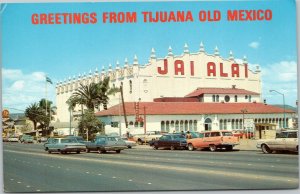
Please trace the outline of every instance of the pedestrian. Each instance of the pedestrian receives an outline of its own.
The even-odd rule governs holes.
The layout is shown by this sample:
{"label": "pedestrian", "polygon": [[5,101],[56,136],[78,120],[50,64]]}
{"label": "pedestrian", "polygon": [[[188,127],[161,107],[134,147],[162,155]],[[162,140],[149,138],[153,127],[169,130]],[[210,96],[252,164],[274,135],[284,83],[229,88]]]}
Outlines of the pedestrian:
{"label": "pedestrian", "polygon": [[189,131],[187,131],[186,138],[187,139],[192,139],[192,137]]}

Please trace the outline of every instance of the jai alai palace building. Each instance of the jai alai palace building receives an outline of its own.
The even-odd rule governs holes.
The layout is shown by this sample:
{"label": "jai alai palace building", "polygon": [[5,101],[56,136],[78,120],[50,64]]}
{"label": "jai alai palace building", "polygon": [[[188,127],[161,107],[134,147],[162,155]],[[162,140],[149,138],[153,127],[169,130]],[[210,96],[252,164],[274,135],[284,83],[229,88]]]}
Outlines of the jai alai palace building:
{"label": "jai alai palace building", "polygon": [[235,131],[244,129],[255,132],[257,138],[267,138],[271,132],[283,128],[285,123],[286,127],[292,127],[292,121],[293,111],[269,105],[264,103],[261,96],[262,92],[261,72],[258,65],[255,70],[249,69],[247,60],[245,56],[242,63],[237,63],[231,51],[228,58],[221,58],[217,46],[213,54],[207,54],[201,42],[199,51],[191,53],[186,43],[182,55],[174,55],[170,46],[167,55],[163,58],[158,58],[153,48],[148,63],[140,65],[136,56],[130,64],[126,58],[121,67],[118,61],[113,69],[111,65],[105,70],[104,66],[101,71],[96,70],[87,74],[71,77],[56,85],[57,122],[69,122],[70,116],[73,122],[81,115],[81,109],[78,105],[70,115],[66,101],[79,86],[79,83],[87,84],[101,80],[106,76],[110,76],[110,87],[123,87],[124,104],[127,123],[126,127],[124,112],[119,93],[111,95],[107,110],[95,110],[96,115],[105,125],[105,132],[110,133],[114,132],[124,134],[128,132],[133,134],[154,131],[168,132],[216,130],[226,129]]}

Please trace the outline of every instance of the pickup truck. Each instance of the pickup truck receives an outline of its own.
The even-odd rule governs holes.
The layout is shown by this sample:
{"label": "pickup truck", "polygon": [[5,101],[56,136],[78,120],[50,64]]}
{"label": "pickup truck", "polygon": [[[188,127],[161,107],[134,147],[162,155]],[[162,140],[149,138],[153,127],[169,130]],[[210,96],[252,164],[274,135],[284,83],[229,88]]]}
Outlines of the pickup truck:
{"label": "pickup truck", "polygon": [[133,136],[133,140],[137,142],[140,145],[144,143],[148,143],[153,140],[159,139],[162,135],[160,131],[149,131],[151,132],[146,132],[146,134],[141,134],[135,135]]}
{"label": "pickup truck", "polygon": [[200,132],[199,134],[199,138],[187,139],[187,144],[188,150],[192,151],[195,149],[204,149],[208,148],[212,152],[218,150],[216,149],[220,149],[224,148],[228,151],[232,151],[233,147],[239,144],[239,140],[238,137],[233,136],[233,135],[231,131],[221,130],[218,131],[210,131]]}
{"label": "pickup truck", "polygon": [[90,142],[85,142],[86,148],[86,152],[88,153],[91,151],[96,151],[99,153],[104,153],[107,151],[115,151],[116,153],[120,153],[122,149],[123,150],[127,148],[126,142],[121,139],[119,139],[114,136],[110,136],[102,135],[103,136],[98,136]]}

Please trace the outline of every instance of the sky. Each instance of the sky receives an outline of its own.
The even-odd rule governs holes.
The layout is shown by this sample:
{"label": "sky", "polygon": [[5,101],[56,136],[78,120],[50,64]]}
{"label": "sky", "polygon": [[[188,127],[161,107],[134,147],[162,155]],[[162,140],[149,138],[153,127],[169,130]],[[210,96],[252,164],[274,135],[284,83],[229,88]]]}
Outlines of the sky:
{"label": "sky", "polygon": [[[2,5],[1,15],[2,43],[2,98],[3,108],[7,108],[12,112],[22,112],[32,103],[37,102],[46,96],[45,89],[45,78],[46,74],[53,81],[53,85],[47,84],[47,98],[55,103],[55,83],[96,69],[101,70],[103,66],[107,69],[109,64],[115,65],[118,60],[123,67],[125,57],[132,63],[135,54],[137,55],[139,63],[144,65],[148,60],[153,47],[156,52],[156,56],[163,59],[167,54],[170,45],[175,55],[179,55],[183,53],[184,44],[187,43],[191,53],[197,52],[202,41],[208,54],[213,54],[217,45],[221,56],[227,58],[231,50],[238,61],[246,55],[251,68],[259,64],[262,71],[261,75],[263,91],[262,95],[268,104],[282,104],[282,96],[277,93],[269,93],[271,89],[285,94],[286,104],[294,106],[297,98],[297,68],[296,17],[295,2],[291,0],[264,0],[256,1],[250,0],[248,1],[165,2],[117,3],[33,3],[27,4],[21,3]],[[31,20],[32,13],[64,13],[68,12],[97,12],[98,24],[76,25],[32,25]],[[194,16],[194,22],[180,23],[142,23],[141,11],[178,11],[176,10],[191,11]],[[226,20],[226,11],[235,9],[242,10],[272,9],[273,16],[271,21],[248,21],[230,22]],[[116,12],[125,11],[138,13],[138,23],[113,24],[101,22],[102,12]],[[220,10],[222,14],[221,22],[198,22],[197,17],[199,10]]]}

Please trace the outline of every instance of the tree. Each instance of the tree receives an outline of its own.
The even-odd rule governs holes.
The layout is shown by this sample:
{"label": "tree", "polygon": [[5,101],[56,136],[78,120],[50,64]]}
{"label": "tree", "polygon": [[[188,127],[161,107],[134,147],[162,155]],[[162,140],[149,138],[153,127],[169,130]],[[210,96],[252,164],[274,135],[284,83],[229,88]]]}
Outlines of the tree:
{"label": "tree", "polygon": [[102,123],[96,117],[93,111],[91,110],[86,110],[79,121],[78,127],[79,129],[79,134],[83,136],[88,139],[89,139],[93,138],[94,134],[99,133],[97,132],[102,133],[104,132],[104,128]]}
{"label": "tree", "polygon": [[76,105],[82,105],[86,106],[89,110],[93,110],[94,112],[94,109],[99,107],[102,103],[104,109],[107,109],[107,104],[109,99],[108,95],[114,94],[115,93],[119,91],[119,89],[118,88],[114,88],[110,89],[109,84],[109,77],[105,77],[103,81],[99,81],[98,83],[93,83],[93,82],[88,85],[86,85],[80,84],[80,86],[72,95],[68,100],[67,103],[69,106],[69,110],[73,110]]}
{"label": "tree", "polygon": [[42,122],[43,118],[45,118],[45,111],[44,113],[42,109],[41,109],[37,103],[33,103],[28,107],[26,108],[25,112],[25,116],[30,119],[33,123],[34,130],[38,129],[37,128],[37,124],[38,122]]}

